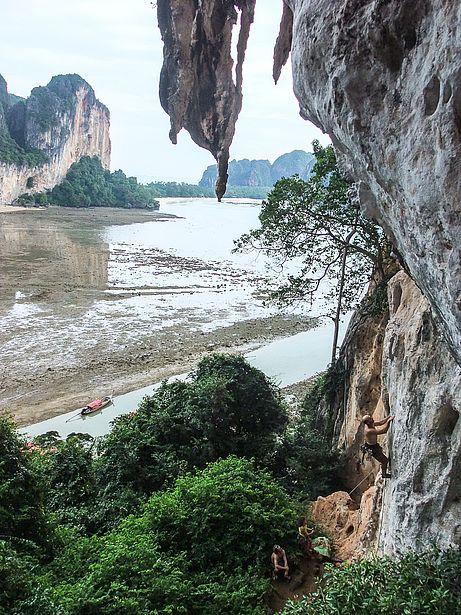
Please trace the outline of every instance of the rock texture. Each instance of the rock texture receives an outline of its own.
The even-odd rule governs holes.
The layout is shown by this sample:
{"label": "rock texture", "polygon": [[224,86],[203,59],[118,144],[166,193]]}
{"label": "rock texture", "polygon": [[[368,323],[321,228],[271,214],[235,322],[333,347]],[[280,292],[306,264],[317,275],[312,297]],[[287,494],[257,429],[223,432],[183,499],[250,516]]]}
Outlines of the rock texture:
{"label": "rock texture", "polygon": [[64,178],[70,166],[84,156],[97,156],[105,167],[109,167],[110,161],[109,110],[96,99],[93,89],[78,75],[55,76],[46,87],[33,88],[29,99],[19,101],[11,107],[3,105],[4,113],[8,126],[8,138],[13,139],[15,146],[26,152],[34,150],[44,153],[45,163],[33,166],[24,163],[0,162],[0,204],[13,202],[20,194],[39,192],[51,189]]}
{"label": "rock texture", "polygon": [[410,548],[424,548],[434,543],[440,546],[461,545],[461,421],[459,417],[461,410],[461,370],[451,354],[428,302],[414,283],[405,273],[401,272],[391,280],[389,289],[390,303],[390,318],[384,339],[383,362],[383,381],[385,393],[389,400],[391,413],[396,415],[393,427],[389,433],[388,443],[392,464],[392,479],[386,483],[383,505],[383,522],[379,545],[387,552],[397,552]]}
{"label": "rock texture", "polygon": [[[213,0],[160,0],[157,4],[158,21],[164,45],[164,61],[160,78],[160,100],[171,121],[170,139],[175,144],[180,130],[185,127],[195,142],[212,153],[218,164],[218,179],[215,190],[219,201],[224,194],[227,181],[227,168],[229,157],[229,148],[235,132],[235,124],[242,105],[242,67],[250,28],[254,15],[255,0],[228,0],[217,2]],[[237,60],[235,68],[235,84],[233,80],[234,64],[231,53],[233,27],[240,17],[240,31],[237,44]]]}
{"label": "rock texture", "polygon": [[326,529],[333,538],[335,555],[344,560],[360,557],[366,553],[370,545],[375,542],[378,529],[380,501],[382,494],[381,488],[377,486],[371,486],[362,497],[359,507],[348,493],[342,491],[336,492],[326,497],[320,497],[314,502],[311,513],[312,521]]}
{"label": "rock texture", "polygon": [[[336,423],[335,435],[346,448],[346,478],[354,500],[362,496],[360,507],[364,509],[362,502],[368,501],[376,485],[383,487],[383,505],[380,513],[381,496],[372,498],[376,509],[367,513],[371,526],[361,534],[361,546],[377,546],[384,552],[393,553],[436,544],[441,547],[461,544],[461,420],[461,369],[453,357],[436,321],[429,303],[408,275],[401,270],[389,282],[389,316],[373,323],[368,316],[351,323],[341,355],[353,359],[346,371],[345,382],[329,410],[334,410]],[[374,459],[366,459],[365,465],[358,468],[359,446],[364,439],[359,418],[368,412],[378,419],[391,412],[396,418],[387,436],[379,436],[379,440],[391,460],[392,480],[380,481],[379,465]],[[343,524],[338,524],[333,536],[341,540]],[[375,527],[377,515],[381,518],[377,532]]]}
{"label": "rock texture", "polygon": [[461,363],[461,218],[460,200],[461,176],[459,165],[461,137],[461,3],[436,0],[317,0],[284,0],[293,12],[292,43],[292,63],[295,93],[299,101],[301,114],[330,135],[342,165],[359,184],[362,203],[369,216],[377,220],[394,242],[412,275],[430,302],[455,357]]}

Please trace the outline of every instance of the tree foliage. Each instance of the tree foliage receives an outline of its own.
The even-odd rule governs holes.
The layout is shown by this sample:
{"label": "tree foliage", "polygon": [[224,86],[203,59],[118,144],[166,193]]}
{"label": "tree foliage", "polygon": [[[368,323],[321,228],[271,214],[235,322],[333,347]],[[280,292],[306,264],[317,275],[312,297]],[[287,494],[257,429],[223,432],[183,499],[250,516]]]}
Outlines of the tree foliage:
{"label": "tree foliage", "polygon": [[351,615],[368,615],[372,613],[378,615],[439,615],[461,613],[461,587],[459,583],[459,577],[461,573],[461,552],[459,548],[449,550],[445,553],[435,550],[424,553],[409,553],[398,559],[379,558],[354,562],[347,566],[330,570],[326,578],[326,585],[297,603],[289,603],[283,611],[283,615],[337,615],[337,613],[347,613]]}
{"label": "tree foliage", "polygon": [[126,489],[140,497],[145,497],[182,472],[196,467],[203,468],[207,463],[232,454],[248,458],[254,457],[263,464],[268,462],[273,450],[275,439],[286,423],[286,416],[277,390],[262,372],[250,366],[243,357],[217,354],[202,360],[189,381],[165,383],[150,397],[145,398],[139,407],[137,413],[116,419],[113,429],[101,443],[97,469],[100,484],[105,485],[105,491],[108,495],[115,489]]}
{"label": "tree foliage", "polygon": [[180,613],[217,615],[227,611],[240,615],[264,615],[263,599],[269,583],[265,573],[272,542],[283,540],[292,533],[295,526],[296,512],[287,495],[266,471],[256,470],[249,461],[233,457],[210,464],[202,471],[179,478],[171,488],[152,495],[142,515],[129,517],[104,538],[74,538],[50,566],[46,581],[51,588],[53,599],[72,615],[121,613],[126,614]]}
{"label": "tree foliage", "polygon": [[296,176],[282,179],[276,184],[264,202],[259,218],[261,226],[236,240],[236,250],[260,250],[270,256],[281,269],[289,261],[295,259],[299,265],[298,272],[287,276],[286,281],[272,291],[272,298],[282,304],[291,303],[301,300],[312,304],[314,300],[322,296],[327,307],[332,305],[332,299],[337,298],[339,292],[341,263],[345,248],[347,248],[347,259],[341,311],[346,312],[355,305],[373,270],[381,267],[385,245],[382,232],[376,224],[364,218],[356,201],[350,198],[348,185],[338,170],[333,148],[329,146],[324,148],[316,141],[313,145],[316,160],[311,177],[305,181]]}
{"label": "tree foliage", "polygon": [[7,538],[32,541],[40,545],[45,545],[49,537],[49,530],[43,504],[44,504],[43,489],[36,475],[24,441],[16,433],[13,422],[6,417],[0,415],[0,537]]}
{"label": "tree foliage", "polygon": [[39,150],[31,148],[26,149],[19,146],[13,138],[9,134],[7,130],[0,127],[0,162],[8,164],[13,164],[17,166],[33,167],[43,165],[48,159],[46,155]]}
{"label": "tree foliage", "polygon": [[51,204],[73,207],[89,207],[110,206],[128,208],[144,208],[157,205],[154,196],[149,188],[138,183],[136,177],[127,177],[120,169],[112,173],[103,168],[100,160],[96,157],[84,157],[71,166],[63,182],[54,188],[49,195],[48,199]]}

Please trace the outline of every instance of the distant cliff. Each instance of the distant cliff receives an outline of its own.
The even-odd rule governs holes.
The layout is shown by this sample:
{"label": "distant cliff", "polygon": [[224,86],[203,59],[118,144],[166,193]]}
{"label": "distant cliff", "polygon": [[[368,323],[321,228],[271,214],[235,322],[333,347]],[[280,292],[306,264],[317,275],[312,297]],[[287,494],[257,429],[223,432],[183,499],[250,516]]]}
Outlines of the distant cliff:
{"label": "distant cliff", "polygon": [[6,81],[0,75],[0,204],[13,202],[21,193],[34,193],[51,189],[63,179],[71,165],[84,156],[97,156],[106,169],[110,163],[110,139],[109,134],[110,118],[108,109],[98,101],[91,86],[78,75],[59,75],[52,78],[47,86],[34,88],[29,98],[22,99],[8,93]]}
{"label": "distant cliff", "polygon": [[[301,150],[296,150],[279,156],[272,165],[268,160],[232,160],[229,164],[228,171],[229,175],[228,182],[228,186],[258,186],[271,187],[282,177],[289,177],[297,173],[302,179],[307,179],[310,175],[315,159],[313,155]],[[210,165],[204,172],[198,185],[214,188],[217,176],[217,165]]]}

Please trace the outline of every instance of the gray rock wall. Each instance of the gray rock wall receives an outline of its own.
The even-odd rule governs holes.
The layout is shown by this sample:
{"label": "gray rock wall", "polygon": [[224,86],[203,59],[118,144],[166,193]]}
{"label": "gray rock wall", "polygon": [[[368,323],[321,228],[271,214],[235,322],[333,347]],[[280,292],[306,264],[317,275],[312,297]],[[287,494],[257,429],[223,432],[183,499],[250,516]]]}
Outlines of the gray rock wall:
{"label": "gray rock wall", "polygon": [[411,548],[427,548],[434,543],[442,547],[461,544],[461,375],[461,369],[454,359],[432,315],[431,307],[413,281],[401,271],[389,283],[390,317],[384,339],[382,379],[395,420],[389,434],[387,442],[392,463],[392,479],[385,484],[383,501],[382,522],[379,545],[384,551],[392,553]]}
{"label": "gray rock wall", "polygon": [[301,114],[329,134],[339,155],[340,163],[359,184],[361,201],[369,216],[377,220],[394,241],[412,275],[430,302],[453,354],[461,364],[461,169],[460,165],[461,105],[461,2],[450,0],[285,0],[293,12],[292,63],[295,93],[299,101]]}

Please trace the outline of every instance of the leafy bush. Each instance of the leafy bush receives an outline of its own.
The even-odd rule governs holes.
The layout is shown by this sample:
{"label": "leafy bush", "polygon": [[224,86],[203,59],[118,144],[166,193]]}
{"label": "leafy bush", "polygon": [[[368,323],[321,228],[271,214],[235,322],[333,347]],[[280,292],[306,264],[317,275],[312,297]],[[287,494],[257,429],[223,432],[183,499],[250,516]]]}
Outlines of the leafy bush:
{"label": "leafy bush", "polygon": [[104,169],[98,157],[89,157],[85,156],[71,166],[62,183],[54,187],[48,195],[49,202],[52,204],[71,207],[93,207],[108,206],[128,208],[147,208],[158,204],[150,187],[139,184],[136,178],[127,176],[120,170],[113,172]]}
{"label": "leafy bush", "polygon": [[209,462],[231,454],[249,458],[254,457],[263,465],[269,462],[277,435],[285,425],[286,415],[281,403],[279,393],[262,372],[250,366],[243,357],[228,355],[214,355],[201,361],[189,382],[164,383],[152,397],[145,398],[134,415],[123,416],[116,420],[112,432],[105,437],[100,446],[100,455],[97,461],[98,480],[104,491],[102,499],[110,498],[128,488],[138,497],[146,497],[185,470],[204,467]]}
{"label": "leafy bush", "polygon": [[398,615],[454,615],[461,612],[461,587],[459,580],[461,573],[461,551],[457,548],[444,553],[434,550],[424,554],[408,553],[400,559],[380,558],[355,562],[346,567],[331,569],[325,577],[324,586],[298,603],[289,603],[283,611],[284,615],[336,615],[341,612],[351,615]]}
{"label": "leafy bush", "polygon": [[178,478],[174,487],[167,491],[153,495],[148,502],[144,515],[145,522],[150,531],[154,532],[163,550],[170,554],[185,551],[192,557],[195,570],[205,572],[211,567],[219,567],[229,572],[235,568],[253,566],[263,567],[268,561],[274,542],[281,542],[295,534],[297,512],[286,493],[266,470],[256,470],[250,461],[233,457],[210,464],[204,471]]}
{"label": "leafy bush", "polygon": [[19,553],[6,541],[0,539],[0,615],[64,615],[63,611],[52,601],[50,592],[37,580],[37,574],[40,569],[40,562],[36,558]]}
{"label": "leafy bush", "polygon": [[6,130],[0,130],[0,161],[9,164],[14,164],[18,166],[25,166],[32,167],[44,164],[48,159],[44,153],[35,149],[25,149],[19,146],[9,134]]}
{"label": "leafy bush", "polygon": [[0,415],[0,534],[2,538],[8,537],[29,540],[43,546],[47,544],[50,537],[50,533],[43,505],[43,490],[31,462],[30,454],[27,450],[24,441],[18,436],[13,423],[9,418]]}
{"label": "leafy bush", "polygon": [[306,500],[314,500],[319,496],[325,496],[340,488],[339,469],[341,460],[339,453],[323,435],[313,427],[311,419],[307,416],[303,416],[288,427],[276,448],[275,460],[272,468],[273,472],[287,491],[301,501]]}
{"label": "leafy bush", "polygon": [[55,601],[71,615],[178,613],[219,615],[225,611],[237,615],[261,615],[265,614],[264,597],[270,583],[265,573],[273,542],[285,540],[287,536],[294,535],[296,512],[289,498],[267,471],[256,471],[249,461],[233,457],[213,463],[196,474],[178,478],[174,486],[151,497],[142,515],[129,517],[105,537],[84,538],[69,532],[65,547],[43,576],[43,582],[47,584]]}

